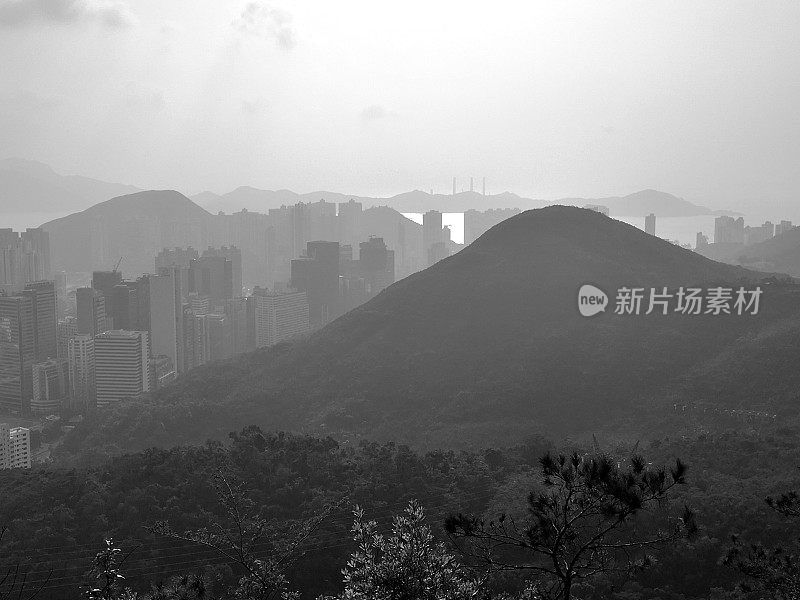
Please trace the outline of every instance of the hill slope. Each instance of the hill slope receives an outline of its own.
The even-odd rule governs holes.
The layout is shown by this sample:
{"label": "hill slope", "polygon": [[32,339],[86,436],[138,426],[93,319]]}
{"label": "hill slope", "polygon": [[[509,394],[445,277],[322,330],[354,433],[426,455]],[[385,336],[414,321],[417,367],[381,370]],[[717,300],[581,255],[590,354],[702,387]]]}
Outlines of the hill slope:
{"label": "hill slope", "polygon": [[[498,225],[461,252],[398,283],[304,341],[257,352],[195,372],[143,402],[132,403],[77,431],[68,447],[109,446],[127,450],[223,436],[247,423],[335,434],[400,439],[425,446],[504,445],[536,432],[575,435],[624,427],[631,436],[641,433],[646,418],[659,422],[678,398],[691,400],[692,384],[724,360],[739,361],[738,350],[770,328],[795,332],[800,304],[792,289],[775,286],[764,296],[758,316],[616,315],[610,313],[586,319],[577,312],[577,288],[592,281],[612,296],[620,286],[671,287],[754,281],[763,275],[711,261],[592,211],[564,206],[525,212]],[[739,402],[737,373],[730,371],[717,391],[726,401]],[[800,384],[797,369],[770,373],[761,383],[783,376],[783,383]],[[800,359],[800,343],[781,358],[781,365]],[[749,399],[754,405],[765,402],[761,397]]]}
{"label": "hill slope", "polygon": [[43,228],[49,232],[53,268],[67,270],[110,269],[121,256],[124,260],[123,272],[132,275],[143,272],[152,272],[154,256],[164,247],[187,246],[204,249],[211,215],[177,191],[144,191],[110,199],[85,210],[44,224]]}

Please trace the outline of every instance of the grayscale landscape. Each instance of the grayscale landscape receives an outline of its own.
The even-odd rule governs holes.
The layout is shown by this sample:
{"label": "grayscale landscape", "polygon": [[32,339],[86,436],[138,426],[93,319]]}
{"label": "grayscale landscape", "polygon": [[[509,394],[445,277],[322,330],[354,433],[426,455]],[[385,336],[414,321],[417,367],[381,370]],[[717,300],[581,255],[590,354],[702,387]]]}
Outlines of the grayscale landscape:
{"label": "grayscale landscape", "polygon": [[794,600],[800,595],[800,124],[800,6],[792,2],[653,2],[407,3],[255,1],[0,0],[0,600]]}

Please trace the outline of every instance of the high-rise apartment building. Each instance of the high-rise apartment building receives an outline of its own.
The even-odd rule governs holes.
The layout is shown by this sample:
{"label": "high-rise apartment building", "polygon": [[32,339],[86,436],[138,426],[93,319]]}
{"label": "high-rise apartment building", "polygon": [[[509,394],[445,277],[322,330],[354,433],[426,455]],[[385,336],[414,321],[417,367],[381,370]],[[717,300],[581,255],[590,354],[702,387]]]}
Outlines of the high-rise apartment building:
{"label": "high-rise apartment building", "polygon": [[59,321],[57,327],[57,356],[59,360],[68,360],[68,347],[69,341],[78,335],[78,330],[77,319],[74,317],[68,317]]}
{"label": "high-rise apartment building", "polygon": [[395,282],[395,269],[394,252],[388,249],[383,239],[378,237],[370,237],[369,241],[360,243],[359,271],[365,281],[367,294],[373,296]]}
{"label": "high-rise apartment building", "polygon": [[337,208],[335,203],[327,202],[322,199],[317,202],[310,203],[307,205],[309,213],[309,239],[316,240],[323,240],[332,241],[337,240]]}
{"label": "high-rise apartment building", "polygon": [[300,202],[289,208],[290,220],[290,242],[292,250],[292,258],[298,258],[304,253],[306,243],[311,239],[310,234],[310,215],[308,207],[305,203]]}
{"label": "high-rise apartment building", "polygon": [[185,248],[164,248],[155,258],[155,272],[157,273],[161,268],[170,267],[181,267],[187,270],[192,260],[199,258],[198,251],[191,247]]}
{"label": "high-rise apartment building", "polygon": [[490,209],[485,211],[469,210],[464,213],[464,244],[468,245],[474,241],[484,233],[499,223],[520,213],[520,209],[515,208],[513,209]]}
{"label": "high-rise apartment building", "polygon": [[53,281],[49,282],[33,282],[26,284],[23,290],[12,295],[0,294],[0,407],[18,413],[29,412],[33,392],[32,371],[33,363],[57,358],[57,341],[55,315],[55,293]]}
{"label": "high-rise apartment building", "polygon": [[69,341],[68,350],[69,379],[70,387],[71,409],[84,413],[95,408],[95,395],[94,391],[95,381],[95,366],[94,337],[84,334],[79,334]]}
{"label": "high-rise apartment building", "polygon": [[[338,239],[342,245],[350,245],[354,251],[358,251],[358,244],[362,234],[362,226],[363,204],[352,199],[345,203],[338,204]],[[355,256],[352,258],[356,259],[359,257]]]}
{"label": "high-rise apartment building", "polygon": [[32,366],[36,360],[34,333],[35,326],[32,300],[29,296],[15,295],[0,295],[0,408],[17,414],[28,412],[32,393]]}
{"label": "high-rise apartment building", "polygon": [[775,234],[776,236],[791,230],[793,227],[792,221],[782,220],[775,226]]}
{"label": "high-rise apartment building", "polygon": [[192,260],[189,269],[189,291],[208,297],[214,302],[222,302],[226,299],[235,297],[234,292],[233,262],[222,256],[205,256]]}
{"label": "high-rise apartment building", "polygon": [[243,293],[243,281],[242,252],[237,246],[223,246],[219,248],[208,247],[203,253],[203,257],[222,257],[231,262],[232,282],[232,298],[242,297]]}
{"label": "high-rise apartment building", "polygon": [[744,220],[742,216],[736,219],[732,217],[724,215],[716,218],[715,223],[714,244],[724,243],[729,244],[744,244]]}
{"label": "high-rise apartment building", "polygon": [[[445,256],[449,255],[449,247],[445,253],[442,246],[446,246],[442,224],[442,215],[439,211],[431,210],[423,214],[423,255],[427,257],[427,266],[431,266],[436,262]],[[436,246],[436,250],[431,250]]]}
{"label": "high-rise apartment building", "polygon": [[257,347],[270,346],[299,335],[309,332],[309,305],[306,293],[298,291],[277,292],[256,288],[253,293],[252,299],[254,307],[255,342]]}
{"label": "high-rise apartment building", "polygon": [[57,357],[57,329],[55,285],[53,281],[36,281],[27,283],[21,293],[31,298],[32,302],[34,325],[34,338],[36,357],[38,362]]}
{"label": "high-rise apartment building", "polygon": [[104,298],[105,303],[106,325],[107,329],[120,329],[120,325],[115,322],[116,310],[113,291],[114,287],[122,282],[122,272],[115,270],[110,271],[94,271],[92,277],[92,288],[101,294]]}
{"label": "high-rise apartment building", "polygon": [[182,273],[186,271],[179,267],[170,267],[160,269],[159,275],[149,277],[150,318],[152,354],[168,356],[179,373],[184,371],[183,342],[184,313],[183,309],[185,293],[182,289]]}
{"label": "high-rise apartment building", "polygon": [[54,273],[55,288],[56,290],[57,314],[57,318],[61,319],[66,316],[69,306],[67,291],[67,279],[65,271],[58,271]]}
{"label": "high-rise apartment building", "polygon": [[291,287],[307,294],[311,327],[321,327],[341,315],[341,303],[339,277],[340,273],[340,248],[338,242],[318,241],[308,242],[306,256],[291,261]]}
{"label": "high-rise apartment building", "polygon": [[139,331],[111,330],[98,334],[94,340],[96,405],[101,407],[118,402],[126,398],[134,397],[150,390],[152,380],[148,333]]}
{"label": "high-rise apartment building", "polygon": [[31,454],[30,433],[29,429],[20,427],[10,428],[8,425],[0,423],[0,469],[21,468],[31,468]]}
{"label": "high-rise apartment building", "polygon": [[94,336],[108,329],[107,325],[106,304],[106,300],[102,293],[92,288],[77,288],[76,293],[77,317],[77,325],[78,333]]}
{"label": "high-rise apartment building", "polygon": [[0,229],[0,289],[10,293],[21,290],[27,282],[47,280],[52,278],[50,259],[49,233],[39,228],[27,230],[21,234],[9,229]]}
{"label": "high-rise apartment building", "polygon": [[651,213],[645,217],[645,232],[651,235],[656,236],[656,218],[655,214]]}
{"label": "high-rise apartment building", "polygon": [[775,234],[775,226],[771,221],[766,221],[763,225],[754,227],[752,226],[745,226],[744,231],[744,244],[749,245],[756,244],[772,238]]}
{"label": "high-rise apartment building", "polygon": [[249,326],[246,298],[235,298],[225,301],[223,306],[225,314],[229,320],[232,339],[232,354],[240,354],[255,349],[254,340],[254,335],[251,337]]}
{"label": "high-rise apartment building", "polygon": [[67,399],[68,389],[65,377],[64,363],[53,359],[47,361],[34,363],[32,367],[32,397],[30,407],[31,414],[58,414]]}

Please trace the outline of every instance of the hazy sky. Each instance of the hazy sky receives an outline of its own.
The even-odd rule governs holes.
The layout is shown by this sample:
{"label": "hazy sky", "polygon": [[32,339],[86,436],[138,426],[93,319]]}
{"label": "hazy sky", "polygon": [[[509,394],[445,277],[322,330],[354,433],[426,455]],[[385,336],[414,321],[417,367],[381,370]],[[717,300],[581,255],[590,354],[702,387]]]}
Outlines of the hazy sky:
{"label": "hazy sky", "polygon": [[170,187],[193,193],[207,188],[222,193],[240,185],[387,195],[414,188],[449,192],[454,174],[462,187],[485,176],[490,193],[507,190],[542,198],[623,194],[650,186],[717,207],[742,208],[755,203],[797,205],[800,193],[800,2],[672,1],[511,2],[363,1],[101,0],[0,0],[0,155],[39,159],[66,173],[78,173],[144,187]]}

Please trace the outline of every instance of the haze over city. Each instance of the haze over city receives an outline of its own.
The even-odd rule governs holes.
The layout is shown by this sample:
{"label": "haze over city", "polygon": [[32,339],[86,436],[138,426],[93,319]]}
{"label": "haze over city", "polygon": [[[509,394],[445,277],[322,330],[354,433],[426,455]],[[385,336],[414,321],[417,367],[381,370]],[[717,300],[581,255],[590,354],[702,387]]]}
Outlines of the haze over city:
{"label": "haze over city", "polygon": [[306,0],[0,0],[0,600],[799,600],[800,580],[800,3],[787,1],[365,2]]}
{"label": "haze over city", "polygon": [[412,189],[448,193],[455,174],[465,190],[468,176],[487,177],[489,192],[511,191],[534,198],[622,195],[644,188],[662,189],[696,203],[753,214],[768,206],[784,213],[792,208],[800,182],[799,56],[796,26],[800,24],[800,6],[794,2],[675,2],[479,3],[267,2],[51,0],[8,0],[0,6],[0,154],[40,160],[59,170],[152,189],[227,192],[241,185],[306,192],[320,190],[385,197]]}

